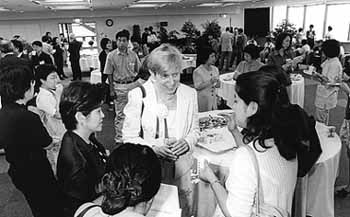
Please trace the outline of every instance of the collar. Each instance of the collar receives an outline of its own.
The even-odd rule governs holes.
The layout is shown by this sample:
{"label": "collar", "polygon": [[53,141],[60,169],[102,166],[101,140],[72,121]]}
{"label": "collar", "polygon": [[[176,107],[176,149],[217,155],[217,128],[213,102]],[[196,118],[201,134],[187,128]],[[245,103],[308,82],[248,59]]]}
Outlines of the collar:
{"label": "collar", "polygon": [[47,94],[51,94],[55,95],[55,92],[53,90],[49,90],[41,87],[39,88],[41,93],[41,91]]}
{"label": "collar", "polygon": [[121,52],[118,48],[116,49],[117,55],[128,55],[129,53],[129,48],[127,49],[125,53]]}

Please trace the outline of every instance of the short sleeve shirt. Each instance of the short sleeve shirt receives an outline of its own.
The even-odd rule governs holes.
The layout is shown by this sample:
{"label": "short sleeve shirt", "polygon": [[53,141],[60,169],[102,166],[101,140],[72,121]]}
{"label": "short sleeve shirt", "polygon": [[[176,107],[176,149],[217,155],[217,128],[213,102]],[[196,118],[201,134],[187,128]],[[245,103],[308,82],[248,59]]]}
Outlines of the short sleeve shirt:
{"label": "short sleeve shirt", "polygon": [[108,54],[107,57],[105,68],[103,73],[109,75],[107,74],[113,75],[113,81],[131,81],[137,76],[140,66],[141,65],[138,57],[136,53],[131,50],[129,50],[125,53],[120,52],[118,48]]}

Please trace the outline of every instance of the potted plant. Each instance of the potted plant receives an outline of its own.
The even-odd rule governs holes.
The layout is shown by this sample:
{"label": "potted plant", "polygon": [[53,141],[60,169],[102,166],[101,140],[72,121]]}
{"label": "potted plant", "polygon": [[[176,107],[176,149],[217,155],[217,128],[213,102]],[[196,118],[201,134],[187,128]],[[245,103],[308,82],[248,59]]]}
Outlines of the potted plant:
{"label": "potted plant", "polygon": [[219,38],[221,34],[221,28],[217,19],[211,21],[207,20],[205,23],[201,24],[201,25],[204,30],[203,34],[212,35],[213,35],[214,38]]}
{"label": "potted plant", "polygon": [[186,37],[183,43],[182,47],[183,53],[191,54],[196,53],[195,47],[194,43],[197,37],[198,33],[198,31],[195,25],[189,20],[185,22],[182,27],[181,30],[185,35]]}
{"label": "potted plant", "polygon": [[293,38],[297,32],[297,30],[294,24],[290,23],[287,19],[283,19],[281,23],[277,25],[277,26],[274,30],[273,35],[275,39],[280,33],[285,32],[291,35],[292,37]]}

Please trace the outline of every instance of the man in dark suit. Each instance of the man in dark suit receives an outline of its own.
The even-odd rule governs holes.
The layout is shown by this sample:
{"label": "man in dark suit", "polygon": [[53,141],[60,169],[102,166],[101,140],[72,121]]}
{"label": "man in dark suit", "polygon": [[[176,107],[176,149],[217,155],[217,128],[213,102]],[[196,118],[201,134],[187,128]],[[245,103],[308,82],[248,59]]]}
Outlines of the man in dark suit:
{"label": "man in dark suit", "polygon": [[17,53],[17,57],[28,60],[29,62],[29,55],[24,53],[23,50],[24,50],[24,46],[22,42],[23,41],[17,40],[11,40],[12,43],[14,47],[14,51],[16,55]]}
{"label": "man in dark suit", "polygon": [[2,40],[0,42],[0,70],[7,66],[15,65],[18,66],[22,66],[26,67],[31,70],[32,70],[32,68],[29,60],[27,59],[19,58],[15,52],[14,51],[14,47],[12,41]]}
{"label": "man in dark suit", "polygon": [[38,41],[34,41],[32,44],[33,50],[35,51],[35,55],[32,55],[32,64],[34,68],[35,69],[38,65],[49,64],[53,64],[53,63],[52,59],[50,55],[44,52],[42,48],[43,48],[42,42]]}
{"label": "man in dark suit", "polygon": [[77,41],[74,34],[70,34],[70,39],[69,48],[68,50],[70,54],[69,59],[71,63],[71,65],[73,76],[73,80],[81,80],[82,78],[82,74],[79,61],[80,59],[80,51],[82,44],[81,42]]}

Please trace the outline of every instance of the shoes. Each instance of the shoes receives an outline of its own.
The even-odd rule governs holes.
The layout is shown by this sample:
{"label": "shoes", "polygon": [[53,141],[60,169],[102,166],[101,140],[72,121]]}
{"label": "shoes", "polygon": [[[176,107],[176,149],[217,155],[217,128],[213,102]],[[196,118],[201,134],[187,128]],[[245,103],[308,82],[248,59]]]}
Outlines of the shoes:
{"label": "shoes", "polygon": [[347,197],[347,196],[350,192],[345,189],[347,188],[343,188],[335,192],[335,196],[340,198],[344,198]]}

